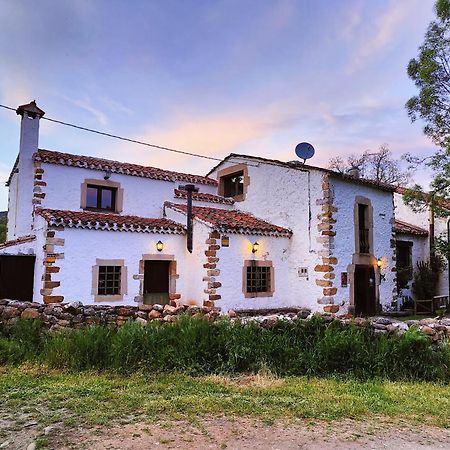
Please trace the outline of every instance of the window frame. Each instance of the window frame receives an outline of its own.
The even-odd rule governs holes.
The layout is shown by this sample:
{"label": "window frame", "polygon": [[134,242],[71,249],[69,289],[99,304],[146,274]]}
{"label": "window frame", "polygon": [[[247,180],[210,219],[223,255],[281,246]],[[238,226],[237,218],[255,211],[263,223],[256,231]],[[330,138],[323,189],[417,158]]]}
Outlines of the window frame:
{"label": "window frame", "polygon": [[[116,208],[117,188],[115,187],[104,186],[92,184],[87,184],[86,189],[86,205],[85,210],[98,211],[116,212]],[[89,189],[97,189],[96,202],[96,206],[88,206],[88,202],[87,195]],[[102,196],[104,191],[108,191],[111,192],[111,208],[102,207]]]}
{"label": "window frame", "polygon": [[[246,299],[247,298],[272,297],[275,291],[275,287],[274,268],[271,261],[245,260],[244,262],[242,283],[243,287],[243,293]],[[252,267],[264,267],[268,269],[269,281],[268,290],[259,292],[248,292],[248,269]]]}
{"label": "window frame", "polygon": [[[127,267],[126,267],[123,259],[96,259],[96,265],[92,267],[92,293],[95,302],[101,302],[122,301],[124,297],[127,293]],[[110,267],[120,267],[120,273],[119,292],[116,294],[99,294],[100,268],[105,266]]]}
{"label": "window frame", "polygon": [[[120,214],[123,209],[123,190],[121,187],[120,183],[109,180],[89,179],[85,179],[81,186],[80,195],[80,208],[87,211],[95,211],[113,214]],[[111,209],[101,208],[101,195],[98,193],[102,190],[109,190],[113,191],[113,208]],[[88,188],[96,188],[101,190],[97,192],[97,207],[87,207],[87,198]]]}
{"label": "window frame", "polygon": [[[413,277],[413,256],[412,252],[414,243],[412,241],[408,241],[399,239],[396,242],[396,274],[397,290],[399,293],[401,289],[407,289],[410,281],[412,281]],[[399,263],[401,262],[399,257],[400,253],[400,247],[407,251],[407,258],[410,265],[400,267]]]}
{"label": "window frame", "polygon": [[218,192],[220,196],[226,197],[225,192],[225,180],[242,173],[243,181],[243,191],[241,194],[237,194],[227,198],[233,198],[234,202],[239,202],[245,200],[245,199],[250,182],[250,178],[248,174],[248,168],[246,164],[238,164],[222,169],[217,172],[217,177],[219,186],[218,188]]}

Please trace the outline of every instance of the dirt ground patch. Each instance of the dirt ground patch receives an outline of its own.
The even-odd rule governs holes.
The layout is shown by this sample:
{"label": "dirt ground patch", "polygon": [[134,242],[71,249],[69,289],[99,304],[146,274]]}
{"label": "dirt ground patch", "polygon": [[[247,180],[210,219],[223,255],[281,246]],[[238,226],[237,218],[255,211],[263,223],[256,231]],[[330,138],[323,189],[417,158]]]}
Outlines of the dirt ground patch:
{"label": "dirt ground patch", "polygon": [[383,419],[367,422],[347,420],[327,422],[323,421],[301,420],[279,421],[275,423],[265,423],[260,420],[241,418],[212,418],[197,424],[180,421],[167,421],[154,424],[142,424],[130,423],[111,427],[69,428],[56,424],[44,431],[34,423],[26,424],[19,430],[11,431],[11,435],[0,443],[0,448],[9,449],[23,449],[34,442],[38,448],[59,449],[83,449],[96,450],[131,449],[135,450],[156,449],[269,449],[275,450],[302,449],[316,450],[387,449],[421,450],[450,449],[450,430],[439,428],[399,423],[393,424]]}

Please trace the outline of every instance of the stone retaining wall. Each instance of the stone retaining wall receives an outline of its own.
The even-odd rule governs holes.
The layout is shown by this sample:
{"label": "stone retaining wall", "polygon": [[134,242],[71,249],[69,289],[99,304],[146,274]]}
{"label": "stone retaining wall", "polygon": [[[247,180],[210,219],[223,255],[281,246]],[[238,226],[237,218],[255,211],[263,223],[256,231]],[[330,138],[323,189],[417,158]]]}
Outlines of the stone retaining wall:
{"label": "stone retaining wall", "polygon": [[[63,304],[43,304],[8,300],[2,299],[0,303],[0,322],[7,322],[19,318],[40,319],[46,327],[55,330],[66,328],[80,328],[93,324],[109,325],[113,327],[120,326],[130,320],[143,324],[152,321],[171,322],[175,320],[177,315],[186,314],[211,320],[215,320],[221,313],[217,308],[182,305],[178,306],[163,305],[118,306],[96,305],[84,305],[80,302],[75,302]],[[360,327],[370,324],[377,334],[387,334],[391,333],[402,334],[410,327],[415,327],[430,337],[433,342],[450,338],[450,318],[425,318],[421,320],[410,320],[405,322],[387,317],[373,317],[368,319],[345,317],[338,317],[333,314],[324,313],[320,315],[327,321],[336,319],[345,324],[353,324]],[[311,310],[304,308],[293,308],[278,311],[268,310],[263,312],[247,310],[239,312],[229,310],[227,316],[232,320],[241,320],[242,322],[255,321],[262,327],[269,328],[275,325],[280,320],[293,322],[300,320],[306,320],[312,317]]]}

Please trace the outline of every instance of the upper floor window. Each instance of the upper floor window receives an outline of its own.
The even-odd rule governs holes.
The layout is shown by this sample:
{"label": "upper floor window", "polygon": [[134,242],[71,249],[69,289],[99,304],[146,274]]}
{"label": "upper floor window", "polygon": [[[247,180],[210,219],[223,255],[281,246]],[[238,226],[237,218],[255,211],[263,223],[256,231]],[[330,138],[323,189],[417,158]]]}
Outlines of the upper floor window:
{"label": "upper floor window", "polygon": [[248,167],[244,164],[239,164],[234,166],[228,167],[219,171],[217,175],[219,180],[219,195],[226,197],[232,197],[236,201],[243,201],[245,197],[250,180],[248,173]]}
{"label": "upper floor window", "polygon": [[110,211],[115,212],[116,210],[116,202],[117,188],[108,187],[102,186],[97,186],[89,184],[87,185],[86,200],[86,208],[91,209]]}
{"label": "upper floor window", "polygon": [[370,253],[369,225],[368,222],[368,205],[362,204],[358,204],[358,220],[359,242],[359,253]]}
{"label": "upper floor window", "polygon": [[92,210],[106,212],[120,213],[123,209],[123,190],[118,182],[114,182],[110,180],[106,180],[86,179],[81,186],[81,196],[80,205],[82,209]]}
{"label": "upper floor window", "polygon": [[221,183],[223,183],[223,197],[233,197],[243,195],[244,191],[244,175],[242,171],[240,171],[235,173],[221,178]]}

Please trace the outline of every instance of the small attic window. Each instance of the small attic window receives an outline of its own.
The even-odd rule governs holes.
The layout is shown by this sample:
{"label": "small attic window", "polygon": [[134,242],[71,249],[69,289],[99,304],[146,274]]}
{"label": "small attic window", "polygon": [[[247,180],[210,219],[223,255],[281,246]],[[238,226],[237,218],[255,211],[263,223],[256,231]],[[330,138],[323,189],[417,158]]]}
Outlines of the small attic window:
{"label": "small attic window", "polygon": [[243,170],[229,175],[220,178],[220,180],[223,185],[223,193],[224,197],[233,197],[243,195],[244,191],[244,175]]}
{"label": "small attic window", "polygon": [[218,191],[221,196],[234,199],[234,201],[244,201],[250,181],[248,174],[248,167],[244,164],[238,164],[221,170],[216,174],[219,182],[219,187]]}

